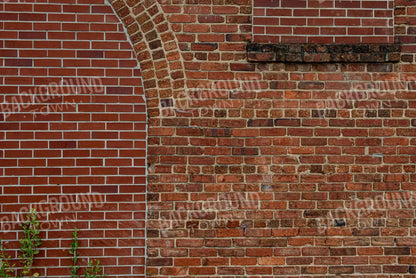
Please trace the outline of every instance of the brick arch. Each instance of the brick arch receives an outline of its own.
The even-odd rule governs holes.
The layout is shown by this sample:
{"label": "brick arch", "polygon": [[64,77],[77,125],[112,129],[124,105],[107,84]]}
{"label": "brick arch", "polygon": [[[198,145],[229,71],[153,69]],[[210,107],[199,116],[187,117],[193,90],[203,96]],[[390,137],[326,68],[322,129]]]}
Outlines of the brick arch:
{"label": "brick arch", "polygon": [[[147,102],[148,115],[150,118],[173,114],[173,110],[168,108],[174,105],[172,99],[174,99],[184,91],[185,84],[184,79],[184,68],[175,34],[173,33],[160,5],[158,1],[148,1],[110,0],[110,3],[124,25],[136,52],[141,68]],[[162,111],[161,108],[167,108]]]}
{"label": "brick arch", "polygon": [[[184,64],[177,40],[163,11],[161,4],[157,1],[142,0],[138,1],[128,0],[110,0],[110,4],[124,25],[126,33],[130,39],[140,65],[147,107],[148,125],[147,160],[148,165],[147,188],[148,200],[154,191],[153,185],[157,188],[160,177],[160,172],[169,171],[167,167],[161,161],[163,137],[171,135],[172,128],[164,128],[165,122],[162,118],[180,116],[175,108],[180,98],[184,96],[185,88],[185,71]],[[146,217],[146,233],[152,232],[153,224],[148,225]],[[152,209],[147,206],[148,214],[152,218]]]}

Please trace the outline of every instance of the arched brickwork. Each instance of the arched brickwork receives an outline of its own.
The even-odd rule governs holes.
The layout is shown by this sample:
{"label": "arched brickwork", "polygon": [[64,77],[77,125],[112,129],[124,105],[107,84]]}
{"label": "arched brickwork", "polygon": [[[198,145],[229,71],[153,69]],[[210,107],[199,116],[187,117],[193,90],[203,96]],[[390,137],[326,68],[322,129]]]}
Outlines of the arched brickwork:
{"label": "arched brickwork", "polygon": [[[127,32],[132,42],[141,66],[148,107],[148,114],[150,118],[157,117],[164,113],[170,116],[173,112],[169,107],[173,106],[172,100],[183,92],[184,88],[184,72],[182,59],[175,36],[171,29],[169,24],[166,19],[162,9],[157,1],[135,1],[111,0],[110,2],[115,11],[125,26]],[[164,107],[167,108],[163,111],[159,110]]]}
{"label": "arched brickwork", "polygon": [[[170,24],[167,20],[160,4],[156,1],[126,1],[118,0],[110,1],[113,8],[123,23],[132,43],[141,67],[144,84],[147,105],[148,125],[148,180],[149,194],[148,199],[152,200],[152,193],[159,185],[161,172],[170,171],[160,162],[163,151],[164,137],[171,135],[172,129],[163,128],[170,117],[174,126],[176,119],[172,118],[181,114],[175,108],[184,96],[185,90],[184,68],[183,59],[178,46],[177,39],[172,30]],[[155,218],[152,211],[155,207],[148,207],[150,220]]]}

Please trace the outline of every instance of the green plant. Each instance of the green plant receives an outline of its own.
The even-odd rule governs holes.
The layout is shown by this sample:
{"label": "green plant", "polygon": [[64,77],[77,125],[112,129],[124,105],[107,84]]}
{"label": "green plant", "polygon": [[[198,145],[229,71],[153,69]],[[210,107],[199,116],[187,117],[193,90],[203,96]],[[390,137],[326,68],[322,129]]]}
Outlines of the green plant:
{"label": "green plant", "polygon": [[0,240],[0,249],[1,247],[0,253],[0,257],[1,261],[0,266],[0,276],[2,277],[9,278],[14,272],[12,268],[14,267],[14,265],[10,265],[9,260],[10,260],[10,256],[6,254],[6,250],[2,243],[1,238]]}
{"label": "green plant", "polygon": [[78,251],[78,245],[79,247],[78,239],[77,228],[75,227],[74,231],[72,235],[73,235],[71,247],[71,249],[68,253],[72,255],[71,261],[72,259],[73,264],[71,266],[71,270],[72,278],[76,278],[81,277],[77,274],[80,267],[77,265],[79,256]]}
{"label": "green plant", "polygon": [[[75,227],[73,234],[72,242],[71,247],[71,251],[70,249],[68,253],[72,255],[71,259],[73,263],[71,266],[71,270],[72,278],[78,278],[81,276],[77,273],[80,268],[78,265],[78,256],[79,258],[78,249],[79,246],[77,228]],[[102,270],[100,267],[100,263],[99,260],[93,260],[88,262],[88,266],[85,271],[85,278],[100,278],[105,277],[105,274],[101,274]]]}
{"label": "green plant", "polygon": [[23,237],[20,241],[21,246],[20,250],[21,254],[20,258],[23,267],[22,272],[23,276],[29,274],[32,270],[33,266],[34,258],[39,252],[38,248],[41,244],[41,239],[39,235],[40,234],[39,227],[40,223],[37,219],[37,213],[33,207],[27,215],[27,221],[21,224],[23,231]]}
{"label": "green plant", "polygon": [[[26,216],[26,222],[22,223],[21,227],[23,231],[23,236],[20,242],[20,250],[21,255],[19,256],[22,267],[21,273],[17,270],[14,269],[15,265],[11,265],[10,262],[11,257],[6,253],[7,252],[0,238],[0,277],[7,278],[20,278],[29,275],[32,277],[39,277],[39,273],[35,273],[31,274],[35,257],[39,252],[38,248],[41,244],[41,241],[39,228],[40,224],[37,218],[37,212],[32,208]],[[72,256],[72,261],[71,270],[72,278],[78,278],[82,277],[78,273],[80,268],[78,265],[78,259],[79,255],[78,250],[79,245],[78,238],[78,231],[75,227],[73,234],[71,249],[69,252]],[[84,278],[102,278],[106,276],[105,274],[101,274],[103,271],[100,266],[100,260],[90,260],[85,270]],[[16,271],[19,273],[15,276]]]}
{"label": "green plant", "polygon": [[88,262],[89,267],[86,269],[85,278],[98,278],[105,277],[105,275],[101,275],[102,269],[100,268],[100,264],[99,260],[93,260]]}
{"label": "green plant", "polygon": [[[23,231],[23,236],[20,242],[20,250],[21,255],[19,256],[22,267],[21,273],[17,274],[16,278],[24,277],[32,272],[33,268],[34,258],[39,252],[38,248],[41,244],[41,239],[39,235],[40,233],[39,228],[40,224],[37,218],[37,212],[33,208],[26,216],[26,222],[24,222],[20,225]],[[0,257],[1,261],[0,266],[0,276],[5,278],[14,277],[15,271],[14,269],[15,265],[11,265],[9,262],[11,258],[10,256],[6,254],[6,250],[3,244],[0,239]],[[30,277],[38,277],[40,273],[35,273]]]}

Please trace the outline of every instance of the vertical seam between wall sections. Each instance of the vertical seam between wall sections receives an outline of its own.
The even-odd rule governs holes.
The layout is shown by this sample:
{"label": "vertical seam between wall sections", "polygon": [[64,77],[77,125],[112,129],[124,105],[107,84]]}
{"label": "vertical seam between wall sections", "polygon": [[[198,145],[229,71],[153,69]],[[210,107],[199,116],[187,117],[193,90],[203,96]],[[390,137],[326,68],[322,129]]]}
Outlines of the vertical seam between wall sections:
{"label": "vertical seam between wall sections", "polygon": [[[146,144],[145,151],[145,189],[144,196],[145,210],[144,242],[144,266],[143,264],[144,270],[144,277],[146,277],[147,269],[146,270],[148,256],[147,251],[147,222],[148,214],[147,197],[147,193],[148,179],[147,181],[148,173],[148,169],[147,165],[148,157],[148,137],[149,127],[148,123],[147,102],[146,95],[144,85],[143,85],[143,93],[142,98],[143,96],[145,111],[146,119],[145,123],[146,125],[146,136],[145,140]],[[109,1],[110,0],[105,0],[105,4],[109,6],[112,10],[114,14],[117,18],[122,27],[127,39],[131,46],[136,60],[137,64],[136,68],[140,69],[141,73],[141,68],[139,60],[138,60],[136,51],[134,51],[134,46],[129,35],[125,26],[121,21],[114,8]],[[134,265],[132,267],[131,273],[134,273]],[[143,78],[140,74],[140,77],[143,82]],[[134,251],[135,250],[131,250],[133,255]],[[133,213],[133,221],[134,219],[134,211]],[[134,196],[132,201],[134,202]],[[131,235],[134,236],[134,233]]]}

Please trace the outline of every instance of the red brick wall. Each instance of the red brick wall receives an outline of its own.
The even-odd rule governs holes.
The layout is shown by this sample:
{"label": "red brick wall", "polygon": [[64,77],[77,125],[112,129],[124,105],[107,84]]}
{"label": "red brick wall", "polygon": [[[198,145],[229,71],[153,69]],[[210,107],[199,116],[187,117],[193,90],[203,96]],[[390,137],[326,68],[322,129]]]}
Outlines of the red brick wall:
{"label": "red brick wall", "polygon": [[0,144],[1,221],[2,229],[0,236],[14,258],[17,254],[18,244],[15,240],[20,237],[18,216],[23,221],[29,205],[38,210],[40,214],[43,244],[40,255],[41,259],[35,262],[41,277],[70,277],[69,249],[71,244],[72,231],[75,226],[79,229],[81,265],[86,265],[88,257],[99,259],[109,277],[137,277],[144,274],[145,240],[146,143],[146,109],[141,71],[131,43],[127,38],[122,24],[110,6],[103,1],[66,1],[40,1],[0,2],[1,26],[0,36],[1,76],[0,97],[1,101]]}
{"label": "red brick wall", "polygon": [[303,0],[254,0],[253,19],[253,38],[255,42],[291,43],[393,43],[393,1],[387,0],[380,1],[366,0],[315,0],[311,1]]}
{"label": "red brick wall", "polygon": [[[234,0],[224,3],[212,0],[143,2],[117,0],[111,3],[131,40],[140,64],[148,115],[147,262],[147,277],[240,277],[244,276],[319,277],[345,274],[350,277],[414,277],[414,232],[415,133],[414,68],[414,2],[397,0],[395,11],[395,41],[402,43],[401,63],[247,63],[246,44],[253,40],[253,2],[244,0]],[[84,243],[93,256],[103,259],[110,276],[139,276],[142,271],[143,245],[143,196],[134,190],[144,191],[143,181],[135,181],[131,172],[115,176],[129,179],[108,184],[111,176],[105,168],[105,186],[88,180],[87,185],[50,187],[75,190],[116,190],[124,194],[103,193],[110,202],[96,214],[77,212],[78,221],[88,229],[93,223],[108,226],[118,221],[119,225],[82,234],[90,241]],[[140,135],[122,126],[117,126],[117,134],[135,145],[127,148],[128,155],[139,157],[130,163],[142,163],[144,154],[135,144],[141,144]],[[10,194],[18,209],[29,198],[35,187],[28,186],[22,187],[30,191]],[[55,239],[65,234],[60,243],[69,245],[70,227],[55,230]],[[121,235],[125,226],[134,223],[141,225],[127,236]],[[88,169],[92,173],[95,165],[76,164],[60,168]],[[77,127],[88,121],[82,119],[83,113],[73,113]],[[139,131],[144,132],[143,118],[118,122],[138,123]],[[125,195],[134,205],[131,209],[121,210]],[[126,243],[119,256],[109,256],[120,243]],[[116,121],[107,117],[101,127],[106,131]],[[55,255],[49,254],[55,267],[46,271],[61,270]],[[78,183],[88,173],[67,175]],[[14,189],[27,175],[19,174],[24,178],[1,189]],[[127,101],[129,107],[143,103],[141,99]],[[124,111],[118,115],[144,115],[133,110],[130,114]],[[128,260],[127,250],[131,251],[137,261]],[[45,189],[54,175],[46,174]],[[135,217],[138,221],[124,222],[121,218]],[[59,241],[50,239],[48,243],[56,248]],[[20,131],[26,121],[19,119],[17,123]],[[48,141],[44,151],[53,151],[52,145]],[[87,148],[92,158],[96,144]],[[116,146],[120,149],[114,157],[122,156],[123,146]],[[62,130],[62,141],[71,141]],[[130,96],[118,91],[120,100]],[[64,153],[72,142],[58,149]],[[96,215],[95,220],[87,221],[82,219]],[[111,97],[107,88],[102,97]],[[111,99],[107,107],[120,101]],[[89,138],[76,140],[77,151],[80,142]],[[63,259],[61,265],[69,264],[68,259]],[[13,239],[17,238],[15,233],[7,233]],[[71,148],[71,156],[79,155]],[[36,195],[45,198],[45,192]]]}
{"label": "red brick wall", "polygon": [[323,277],[341,275],[352,277],[414,277],[414,232],[415,133],[414,68],[413,1],[396,1],[396,41],[402,43],[401,63],[246,63],[246,43],[252,40],[252,1],[238,0],[223,2],[199,0],[176,3],[163,2],[162,6],[175,33],[182,53],[186,79],[186,93],[161,101],[166,116],[150,121],[149,153],[148,226],[148,253],[147,274],[153,277]]}

